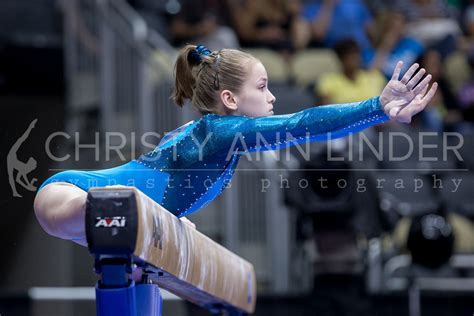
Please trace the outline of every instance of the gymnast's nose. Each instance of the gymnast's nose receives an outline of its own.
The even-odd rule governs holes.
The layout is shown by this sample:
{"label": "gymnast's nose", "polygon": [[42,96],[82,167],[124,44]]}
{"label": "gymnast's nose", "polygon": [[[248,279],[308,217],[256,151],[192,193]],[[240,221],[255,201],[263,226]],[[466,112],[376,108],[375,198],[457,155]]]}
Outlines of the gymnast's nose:
{"label": "gymnast's nose", "polygon": [[276,97],[272,94],[270,90],[268,90],[268,102],[273,104],[276,100]]}

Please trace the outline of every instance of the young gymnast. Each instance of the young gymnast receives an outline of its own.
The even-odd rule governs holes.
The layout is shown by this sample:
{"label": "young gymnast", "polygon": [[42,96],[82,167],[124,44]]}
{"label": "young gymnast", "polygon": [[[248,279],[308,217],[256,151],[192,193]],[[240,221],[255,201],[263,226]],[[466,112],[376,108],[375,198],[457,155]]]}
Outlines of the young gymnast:
{"label": "young gymnast", "polygon": [[284,115],[273,115],[275,98],[268,88],[268,78],[265,68],[257,58],[238,50],[228,49],[212,52],[202,46],[188,45],[181,50],[175,66],[175,85],[174,100],[181,107],[187,99],[202,114],[201,118],[184,125],[164,137],[155,149],[123,165],[110,169],[95,171],[79,171],[71,170],[58,173],[45,181],[40,188],[35,199],[34,208],[39,222],[47,233],[85,245],[84,217],[86,197],[88,188],[113,184],[124,185],[133,185],[176,216],[181,217],[196,211],[205,206],[222,192],[232,177],[240,157],[249,152],[280,149],[294,144],[344,136],[390,119],[409,124],[412,117],[424,109],[436,93],[437,83],[433,83],[429,90],[431,75],[424,76],[426,71],[416,64],[412,65],[400,80],[401,61],[396,65],[392,77],[383,90],[381,95],[361,102],[313,107],[300,112]]}

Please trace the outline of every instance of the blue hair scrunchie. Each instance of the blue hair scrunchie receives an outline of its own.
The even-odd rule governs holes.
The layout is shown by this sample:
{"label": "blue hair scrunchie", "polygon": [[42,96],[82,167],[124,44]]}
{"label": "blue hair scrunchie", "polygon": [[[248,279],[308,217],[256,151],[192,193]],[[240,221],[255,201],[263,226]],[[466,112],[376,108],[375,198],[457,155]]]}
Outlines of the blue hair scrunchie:
{"label": "blue hair scrunchie", "polygon": [[201,44],[199,44],[195,49],[190,51],[188,55],[188,61],[193,64],[197,65],[201,63],[202,61],[202,56],[208,56],[212,54],[212,53],[208,48]]}
{"label": "blue hair scrunchie", "polygon": [[208,48],[201,44],[200,44],[196,47],[196,51],[201,55],[203,55],[207,56],[211,54],[212,53]]}

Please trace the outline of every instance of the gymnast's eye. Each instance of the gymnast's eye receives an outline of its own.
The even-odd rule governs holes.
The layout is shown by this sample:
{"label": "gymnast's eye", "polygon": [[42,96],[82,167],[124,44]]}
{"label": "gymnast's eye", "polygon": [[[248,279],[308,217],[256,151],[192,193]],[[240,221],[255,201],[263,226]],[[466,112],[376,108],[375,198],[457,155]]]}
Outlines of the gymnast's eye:
{"label": "gymnast's eye", "polygon": [[264,90],[266,87],[266,85],[263,85],[259,87],[260,90]]}

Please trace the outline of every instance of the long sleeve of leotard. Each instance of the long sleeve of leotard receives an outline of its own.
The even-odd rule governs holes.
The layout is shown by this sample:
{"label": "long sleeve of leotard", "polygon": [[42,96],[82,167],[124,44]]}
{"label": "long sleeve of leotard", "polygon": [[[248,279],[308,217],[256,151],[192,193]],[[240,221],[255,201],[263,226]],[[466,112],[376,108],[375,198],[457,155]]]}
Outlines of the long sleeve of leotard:
{"label": "long sleeve of leotard", "polygon": [[210,147],[219,152],[223,150],[237,151],[241,153],[257,151],[280,149],[292,145],[309,141],[326,140],[345,136],[350,133],[358,132],[369,126],[384,122],[389,119],[382,110],[378,96],[368,100],[354,103],[329,105],[313,107],[296,113],[253,118],[242,116],[223,116],[211,117],[207,129]]}
{"label": "long sleeve of leotard", "polygon": [[213,114],[209,114],[189,125],[172,140],[139,158],[139,162],[151,168],[166,172],[170,169],[177,170],[197,167],[201,168],[213,165],[216,172],[237,153],[280,149],[285,147],[310,141],[326,140],[345,136],[350,133],[358,132],[370,126],[385,122],[390,119],[382,110],[378,96],[361,102],[312,107],[302,111],[285,115],[276,115],[256,118],[244,116],[224,116]]}

